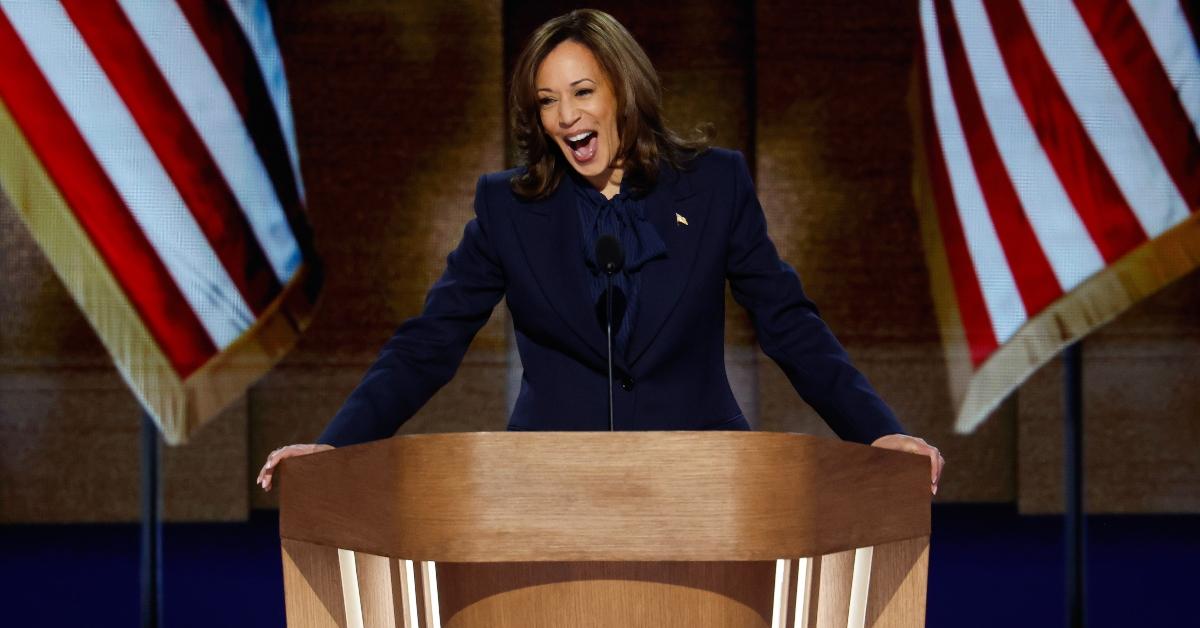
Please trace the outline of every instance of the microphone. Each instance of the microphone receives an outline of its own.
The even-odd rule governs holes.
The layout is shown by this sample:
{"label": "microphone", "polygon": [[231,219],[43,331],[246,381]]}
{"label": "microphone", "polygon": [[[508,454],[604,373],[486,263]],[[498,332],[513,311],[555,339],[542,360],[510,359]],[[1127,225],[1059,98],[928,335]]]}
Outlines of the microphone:
{"label": "microphone", "polygon": [[597,240],[595,255],[598,264],[605,274],[606,280],[606,314],[605,321],[607,340],[608,406],[610,431],[614,431],[613,376],[612,329],[612,276],[622,270],[625,260],[625,255],[617,238],[610,234],[604,234]]}
{"label": "microphone", "polygon": [[595,255],[598,264],[603,271],[610,277],[614,274],[622,270],[625,260],[624,253],[617,238],[609,234],[603,234],[597,242]]}

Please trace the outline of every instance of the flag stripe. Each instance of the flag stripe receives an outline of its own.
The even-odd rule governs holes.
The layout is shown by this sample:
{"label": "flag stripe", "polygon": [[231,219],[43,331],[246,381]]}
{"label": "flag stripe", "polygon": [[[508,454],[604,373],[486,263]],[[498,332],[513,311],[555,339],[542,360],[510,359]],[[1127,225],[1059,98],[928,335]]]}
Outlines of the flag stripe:
{"label": "flag stripe", "polygon": [[0,73],[0,95],[49,175],[53,178],[79,222],[90,235],[97,249],[176,372],[185,378],[216,353],[216,348],[153,248],[127,210],[122,200],[26,49],[7,16],[7,9],[0,4],[0,58],[5,59],[5,70]]}
{"label": "flag stripe", "polygon": [[948,0],[935,0],[935,7],[950,86],[966,137],[966,144],[986,202],[986,208],[993,222],[1008,265],[1012,272],[1026,312],[1037,312],[1063,294],[1052,268],[1026,216],[987,122],[955,17]]}
{"label": "flag stripe", "polygon": [[249,326],[255,318],[229,277],[129,113],[59,3],[2,0],[9,19],[116,190],[218,348],[225,348]]}
{"label": "flag stripe", "polygon": [[922,133],[924,138],[933,202],[946,255],[948,268],[954,288],[954,294],[969,349],[972,365],[978,367],[999,346],[991,322],[954,202],[950,187],[949,178],[929,103],[930,96],[927,82],[921,89],[924,103]]}
{"label": "flag stripe", "polygon": [[[1186,27],[1190,30],[1193,35],[1193,47],[1197,44],[1194,35],[1200,32],[1200,15],[1198,15],[1200,8],[1196,6],[1194,2],[1186,1],[1182,1],[1179,5],[1186,20]],[[1142,4],[1148,4],[1143,0],[1135,0],[1135,7]],[[1153,6],[1153,0],[1150,1],[1150,6]]]}
{"label": "flag stripe", "polygon": [[113,0],[63,0],[64,7],[137,123],[236,286],[254,313],[261,314],[281,289],[249,224],[195,128],[190,122],[131,25]]}
{"label": "flag stripe", "polygon": [[1015,0],[989,0],[985,4],[1006,67],[1015,89],[1048,157],[1074,206],[1105,261],[1111,263],[1146,239],[1145,233],[1112,178],[1059,84],[1058,79],[1043,55],[1021,8]]}
{"label": "flag stripe", "polygon": [[294,176],[302,203],[304,195],[303,183],[299,167],[298,149],[296,143],[290,97],[282,60],[275,37],[270,11],[265,0],[227,0],[229,8],[239,24],[246,40],[251,46],[275,110],[282,136],[286,144]]}
{"label": "flag stripe", "polygon": [[146,3],[134,0],[118,0],[134,28],[148,47],[149,52],[211,153],[225,180],[230,186],[262,247],[279,282],[289,281],[301,260],[300,251],[262,160],[225,86],[190,27],[186,19],[173,2]]}
{"label": "flag stripe", "polygon": [[1191,3],[1170,2],[1166,0],[1131,0],[1130,6],[1140,22],[1144,32],[1163,66],[1193,127],[1194,133],[1200,133],[1200,49],[1197,42],[1197,7]]}
{"label": "flag stripe", "polygon": [[1104,261],[1056,175],[1013,87],[981,0],[953,1],[954,19],[962,34],[961,39],[991,134],[1039,245],[1050,263],[1059,287],[1067,291],[1104,267]]}
{"label": "flag stripe", "polygon": [[[1186,42],[1190,40],[1190,45],[1183,44],[1196,53],[1194,56],[1200,57],[1200,41],[1197,37],[1200,33],[1200,9],[1194,1],[1180,1],[1179,6],[1182,10],[1182,14],[1185,21],[1181,29],[1184,33],[1182,40]],[[1148,3],[1143,0],[1134,0],[1135,10],[1141,15],[1141,6]],[[1193,121],[1198,127],[1200,132],[1200,125],[1193,116]],[[1200,89],[1199,85],[1192,89]],[[1200,102],[1196,106],[1200,109]],[[1194,98],[1191,102],[1195,102]]]}
{"label": "flag stripe", "polygon": [[[929,66],[931,62],[930,46],[940,46],[939,41],[925,44],[923,63],[917,66],[922,75],[920,94],[922,122],[921,127],[933,201],[949,272],[972,363],[977,366],[998,347],[998,342],[966,238],[956,205],[934,115]],[[932,0],[921,0],[922,26],[932,15]]]}
{"label": "flag stripe", "polygon": [[1006,341],[1027,320],[1023,305],[994,227],[989,219],[985,201],[966,145],[963,131],[950,88],[932,0],[921,0],[921,17],[934,119],[957,212],[996,338],[1000,342]]}
{"label": "flag stripe", "polygon": [[[1077,2],[1077,6],[1121,88],[1127,96],[1141,123],[1190,211],[1200,209],[1200,140],[1185,105],[1175,87],[1145,30],[1127,0],[1108,0],[1104,2]],[[1200,66],[1200,59],[1193,47],[1192,67]],[[1200,77],[1198,76],[1189,82],[1200,88]],[[1200,89],[1196,89],[1193,96],[1200,100]],[[1200,108],[1200,102],[1191,103],[1193,109]],[[1181,26],[1186,26],[1182,20],[1174,20]],[[1169,35],[1159,34],[1159,39],[1166,39]],[[1164,43],[1163,48],[1174,47]]]}
{"label": "flag stripe", "polygon": [[283,129],[250,45],[246,40],[237,21],[225,3],[202,0],[177,0],[179,6],[224,83],[239,111],[268,173],[292,231],[298,241],[305,259],[318,259],[311,247],[310,232],[302,208],[298,182],[289,160]]}
{"label": "flag stripe", "polygon": [[1045,57],[1107,168],[1147,235],[1153,237],[1183,220],[1190,212],[1099,50],[1073,3],[1065,3],[1053,9],[1045,4],[1023,0],[1028,23],[1045,53]]}

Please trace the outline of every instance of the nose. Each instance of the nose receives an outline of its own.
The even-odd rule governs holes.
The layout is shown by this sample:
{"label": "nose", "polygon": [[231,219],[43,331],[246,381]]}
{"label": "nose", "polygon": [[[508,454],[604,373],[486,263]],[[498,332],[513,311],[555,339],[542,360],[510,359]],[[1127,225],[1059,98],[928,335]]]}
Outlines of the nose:
{"label": "nose", "polygon": [[575,106],[568,99],[564,99],[559,102],[558,109],[558,123],[560,127],[566,129],[572,127],[579,118],[579,113]]}

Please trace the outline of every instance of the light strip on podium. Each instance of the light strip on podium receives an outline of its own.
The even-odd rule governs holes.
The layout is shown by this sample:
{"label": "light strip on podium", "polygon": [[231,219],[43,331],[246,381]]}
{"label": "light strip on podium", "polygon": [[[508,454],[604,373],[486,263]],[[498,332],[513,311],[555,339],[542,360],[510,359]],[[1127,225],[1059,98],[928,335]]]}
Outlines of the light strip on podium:
{"label": "light strip on podium", "polygon": [[774,586],[771,628],[787,628],[787,598],[790,588],[791,576],[790,572],[791,560],[777,559]]}
{"label": "light strip on podium", "polygon": [[855,549],[853,575],[850,594],[849,609],[847,628],[864,628],[865,624],[866,610],[873,558],[873,547]]}
{"label": "light strip on podium", "polygon": [[434,561],[421,561],[423,592],[426,613],[425,622],[425,628],[441,628],[439,603],[438,598],[436,569]]}
{"label": "light strip on podium", "polygon": [[338,558],[346,622],[347,628],[364,628],[359,588],[358,583],[356,562],[354,552],[350,550],[338,549]]}
{"label": "light strip on podium", "polygon": [[417,603],[413,560],[399,559],[399,564],[402,581],[402,606],[404,622],[404,628],[419,628],[419,620],[417,616]]}
{"label": "light strip on podium", "polygon": [[814,562],[819,559],[805,557],[799,559],[798,564],[796,582],[797,587],[795,613],[793,625],[798,628],[807,627],[811,609],[811,601],[810,596]]}

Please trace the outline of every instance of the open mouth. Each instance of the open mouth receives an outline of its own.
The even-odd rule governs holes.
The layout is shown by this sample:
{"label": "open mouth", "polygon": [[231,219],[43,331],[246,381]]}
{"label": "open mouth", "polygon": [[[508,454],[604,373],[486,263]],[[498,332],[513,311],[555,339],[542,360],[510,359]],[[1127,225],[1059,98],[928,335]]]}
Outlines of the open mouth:
{"label": "open mouth", "polygon": [[594,158],[596,153],[598,144],[597,135],[596,131],[585,131],[578,134],[564,138],[564,140],[571,152],[576,162],[581,164],[589,162]]}

